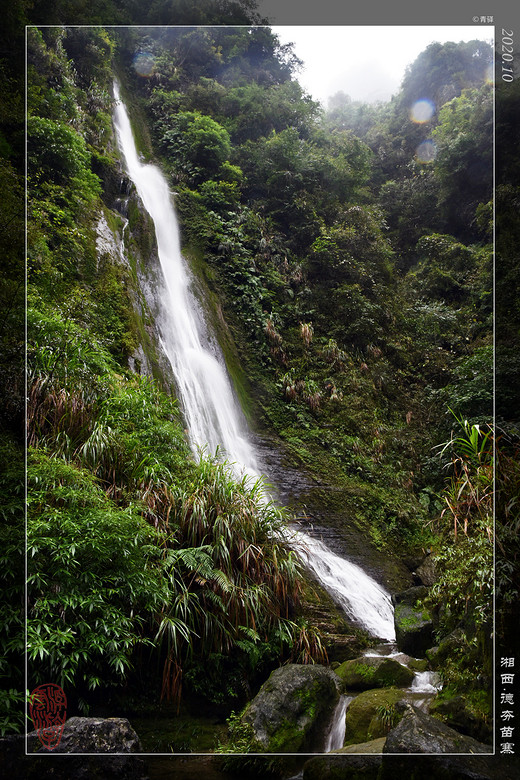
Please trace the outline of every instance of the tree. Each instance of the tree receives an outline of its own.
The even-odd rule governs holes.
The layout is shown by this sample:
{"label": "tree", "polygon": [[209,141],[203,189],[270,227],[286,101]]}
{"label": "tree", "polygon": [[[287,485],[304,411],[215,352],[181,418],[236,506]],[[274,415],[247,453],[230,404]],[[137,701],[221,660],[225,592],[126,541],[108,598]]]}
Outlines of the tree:
{"label": "tree", "polygon": [[212,178],[218,174],[219,170],[230,154],[230,144],[229,135],[225,129],[209,116],[205,116],[196,111],[188,111],[179,113],[171,117],[170,128],[163,133],[160,143],[170,160],[179,177],[197,183]]}
{"label": "tree", "polygon": [[467,90],[444,105],[440,112],[438,125],[432,133],[432,137],[438,147],[434,165],[436,175],[440,183],[439,201],[447,231],[463,239],[479,238],[479,230],[476,221],[476,210],[479,204],[485,204],[491,200],[492,190],[493,152],[493,99],[490,85],[477,90]]}

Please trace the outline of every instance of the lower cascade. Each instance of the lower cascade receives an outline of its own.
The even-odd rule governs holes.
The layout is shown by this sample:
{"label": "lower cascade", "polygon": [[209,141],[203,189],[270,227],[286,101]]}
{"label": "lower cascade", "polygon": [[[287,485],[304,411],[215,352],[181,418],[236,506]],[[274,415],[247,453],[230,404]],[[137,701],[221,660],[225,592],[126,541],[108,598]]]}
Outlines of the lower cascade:
{"label": "lower cascade", "polygon": [[354,697],[346,695],[342,695],[337,704],[325,742],[324,751],[326,753],[342,748],[344,743],[346,727],[345,715],[348,706]]}
{"label": "lower cascade", "polygon": [[[114,83],[115,109],[114,121],[120,148],[126,163],[127,171],[147,211],[154,222],[160,263],[163,274],[162,306],[158,324],[162,346],[172,368],[179,402],[183,412],[190,442],[194,453],[206,448],[210,455],[220,449],[229,461],[237,476],[247,475],[256,480],[261,474],[257,456],[249,439],[246,422],[234,393],[221,351],[205,323],[202,310],[192,290],[189,270],[181,253],[178,224],[168,183],[158,167],[140,162],[135,145],[128,115],[121,99],[118,83]],[[303,560],[349,617],[376,637],[389,641],[395,641],[393,611],[389,594],[358,566],[333,553],[320,541],[298,530],[290,542]]]}
{"label": "lower cascade", "polygon": [[320,540],[316,539],[301,531],[297,531],[294,545],[306,563],[333,598],[353,621],[359,624],[375,636],[393,643],[396,639],[392,604],[388,593],[358,566],[334,553]]}

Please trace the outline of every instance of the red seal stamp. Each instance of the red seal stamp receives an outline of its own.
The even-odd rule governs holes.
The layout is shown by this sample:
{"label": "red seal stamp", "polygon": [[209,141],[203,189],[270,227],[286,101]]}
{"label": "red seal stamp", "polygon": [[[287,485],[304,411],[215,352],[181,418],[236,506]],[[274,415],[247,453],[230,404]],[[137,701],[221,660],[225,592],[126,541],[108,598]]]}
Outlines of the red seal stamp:
{"label": "red seal stamp", "polygon": [[63,690],[59,685],[51,683],[45,683],[34,689],[31,694],[30,715],[39,739],[43,746],[50,751],[54,749],[59,745],[62,735],[66,718],[67,699]]}

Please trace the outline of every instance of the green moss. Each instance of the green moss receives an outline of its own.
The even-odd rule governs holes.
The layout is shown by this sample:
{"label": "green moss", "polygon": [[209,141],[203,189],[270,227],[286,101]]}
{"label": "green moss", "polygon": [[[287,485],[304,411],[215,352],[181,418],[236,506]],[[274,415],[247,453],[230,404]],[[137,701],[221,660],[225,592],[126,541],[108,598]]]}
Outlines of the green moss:
{"label": "green moss", "polygon": [[397,622],[402,629],[407,631],[415,628],[432,619],[430,613],[424,609],[421,610],[413,608],[405,604],[398,604],[395,608],[395,618]]}
{"label": "green moss", "polygon": [[302,744],[304,735],[302,731],[295,723],[288,720],[284,720],[274,734],[269,738],[268,751],[273,753],[280,752],[287,753],[294,752],[298,752]]}
{"label": "green moss", "polygon": [[382,708],[388,709],[402,699],[403,691],[397,688],[382,688],[380,689],[366,691],[360,694],[352,701],[347,710],[346,717],[346,724],[345,745],[355,744],[385,736],[387,732],[386,726],[378,713],[382,712]]}

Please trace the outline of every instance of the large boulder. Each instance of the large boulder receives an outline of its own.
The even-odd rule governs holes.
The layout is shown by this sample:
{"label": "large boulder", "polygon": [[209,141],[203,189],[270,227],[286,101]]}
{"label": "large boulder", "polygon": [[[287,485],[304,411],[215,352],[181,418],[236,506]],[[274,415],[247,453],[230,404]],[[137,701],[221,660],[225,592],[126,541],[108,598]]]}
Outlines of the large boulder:
{"label": "large boulder", "polygon": [[257,695],[246,708],[242,716],[242,722],[252,725],[257,740],[266,751],[279,753],[292,752],[319,752],[323,749],[327,730],[324,726],[330,722],[340,695],[340,682],[334,672],[321,665],[304,665],[290,664],[275,670],[264,684]]}
{"label": "large boulder", "polygon": [[403,697],[403,690],[396,688],[381,688],[362,692],[356,696],[349,706],[346,712],[344,745],[363,743],[375,739],[386,736],[390,725],[394,725],[397,714],[395,706]]}
{"label": "large boulder", "polygon": [[397,646],[401,651],[417,658],[424,657],[426,652],[433,644],[433,621],[428,611],[417,604],[427,594],[428,588],[421,586],[416,586],[391,597],[394,604],[394,618]]}
{"label": "large boulder", "polygon": [[[433,777],[439,780],[507,780],[520,774],[516,756],[510,757],[492,756],[492,747],[460,733],[405,702],[399,702],[395,708],[402,712],[402,717],[397,726],[389,732],[383,750],[382,770],[378,780],[394,780],[398,777],[402,780],[415,780],[419,777]],[[515,771],[513,763],[518,767]]]}
{"label": "large boulder", "polygon": [[[138,736],[126,718],[72,717],[66,721],[60,743],[52,752],[57,753],[134,753],[143,752]],[[43,746],[35,752],[49,752]],[[29,737],[35,736],[33,731]]]}
{"label": "large boulder", "polygon": [[334,670],[342,681],[346,690],[366,690],[381,687],[410,687],[414,678],[414,673],[393,658],[364,656],[353,660],[346,661]]}
{"label": "large boulder", "polygon": [[[50,752],[41,743],[35,730],[27,735],[27,751],[29,755],[25,755],[25,735],[19,735],[6,737],[0,740],[0,775],[16,780],[41,780],[48,777],[57,780],[68,780],[72,777],[78,780],[147,780],[148,774],[145,762],[135,754],[141,750],[139,739],[127,720],[118,718],[80,718],[72,717],[65,723],[60,745]],[[52,757],[57,753],[82,754],[81,757],[75,755]],[[87,753],[112,754],[110,755],[84,755]],[[119,753],[125,755],[113,755]]]}
{"label": "large boulder", "polygon": [[461,734],[440,721],[423,712],[406,702],[401,702],[395,707],[402,716],[397,725],[388,733],[383,753],[433,753],[444,754],[465,753],[472,754],[492,752],[492,747],[479,742],[471,737]]}

